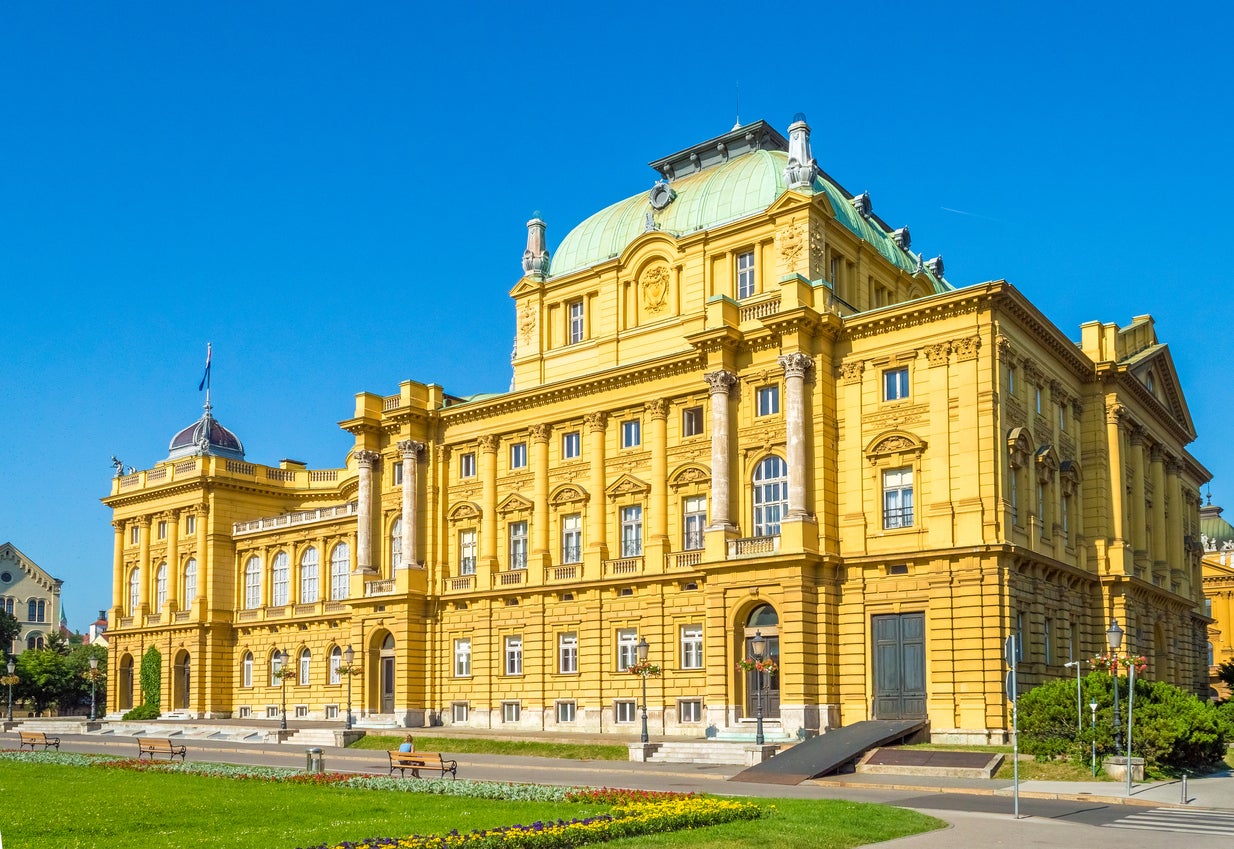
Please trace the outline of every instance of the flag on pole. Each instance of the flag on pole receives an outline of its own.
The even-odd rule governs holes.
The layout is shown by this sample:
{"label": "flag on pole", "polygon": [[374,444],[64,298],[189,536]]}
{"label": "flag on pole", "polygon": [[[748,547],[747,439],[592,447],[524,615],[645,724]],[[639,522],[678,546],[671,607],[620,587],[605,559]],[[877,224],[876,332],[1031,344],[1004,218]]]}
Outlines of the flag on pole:
{"label": "flag on pole", "polygon": [[204,374],[199,384],[198,390],[201,391],[209,385],[211,368],[211,361],[212,351],[211,344],[208,342],[207,349],[207,356]]}

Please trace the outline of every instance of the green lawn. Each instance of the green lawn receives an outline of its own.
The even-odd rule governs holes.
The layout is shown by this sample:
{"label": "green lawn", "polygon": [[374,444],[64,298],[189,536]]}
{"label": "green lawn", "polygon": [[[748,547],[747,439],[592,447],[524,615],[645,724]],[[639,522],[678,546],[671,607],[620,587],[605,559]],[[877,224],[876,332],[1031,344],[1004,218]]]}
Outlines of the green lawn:
{"label": "green lawn", "polygon": [[[84,847],[149,849],[153,847],[227,847],[231,849],[291,849],[325,842],[420,833],[460,831],[547,819],[583,817],[604,811],[596,804],[498,801],[411,793],[231,780],[206,776],[156,773],[0,761],[0,796],[5,800],[0,830],[8,846]],[[776,845],[838,849],[886,840],[939,827],[942,823],[911,811],[843,802],[787,800],[758,800],[768,810],[766,819],[733,823],[696,830],[615,841],[614,848],[673,847],[701,849],[766,849],[770,830]]]}
{"label": "green lawn", "polygon": [[[478,737],[434,737],[417,735],[414,740],[417,750],[423,752],[442,752],[450,754],[489,754],[545,757],[575,760],[606,760],[625,761],[630,757],[626,745],[575,744],[489,739]],[[403,740],[402,736],[386,736],[369,734],[352,744],[351,748],[382,750],[395,750]]]}

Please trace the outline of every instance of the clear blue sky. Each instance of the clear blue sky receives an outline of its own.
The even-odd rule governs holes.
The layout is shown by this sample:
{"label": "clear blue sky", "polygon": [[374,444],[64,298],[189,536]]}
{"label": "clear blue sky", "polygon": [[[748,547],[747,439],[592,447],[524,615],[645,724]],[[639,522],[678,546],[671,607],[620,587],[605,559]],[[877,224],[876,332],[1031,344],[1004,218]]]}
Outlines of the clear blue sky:
{"label": "clear blue sky", "polygon": [[48,0],[0,7],[0,534],[65,583],[64,602],[75,630],[110,603],[112,530],[99,498],[108,494],[112,454],[141,469],[166,457],[170,437],[201,414],[200,380],[206,342],[214,342],[214,413],[243,439],[250,461],[273,464],[286,456],[325,468],[342,465],[351,441],[334,423],[352,414],[354,392],[394,393],[403,378],[439,383],[455,395],[506,389],[514,324],[508,292],[519,277],[526,219],[540,209],[553,247],[585,215],[653,184],[647,162],[732,128],[739,84],[741,121],[764,118],[784,132],[796,111],[807,113],[819,164],[852,192],[870,191],[876,212],[894,226],[910,225],[915,251],[944,255],[948,278],[957,286],[1006,277],[1074,340],[1083,321],[1119,322],[1150,312],[1173,352],[1201,438],[1190,449],[1214,473],[1213,502],[1231,504],[1227,368],[1233,352],[1227,250],[1232,175],[1230,10],[1128,2],[1100,9],[1079,4],[812,4],[772,7],[755,3],[631,5],[615,13],[606,4],[214,3],[61,3]]}

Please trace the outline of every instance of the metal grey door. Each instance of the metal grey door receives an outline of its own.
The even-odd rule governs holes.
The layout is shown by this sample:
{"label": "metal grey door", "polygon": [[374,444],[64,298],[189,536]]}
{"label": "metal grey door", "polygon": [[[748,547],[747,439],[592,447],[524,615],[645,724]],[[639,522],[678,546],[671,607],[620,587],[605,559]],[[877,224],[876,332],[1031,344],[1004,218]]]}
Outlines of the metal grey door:
{"label": "metal grey door", "polygon": [[926,717],[925,687],[924,613],[904,614],[873,616],[874,719],[916,719]]}
{"label": "metal grey door", "polygon": [[394,657],[381,657],[381,713],[394,713]]}

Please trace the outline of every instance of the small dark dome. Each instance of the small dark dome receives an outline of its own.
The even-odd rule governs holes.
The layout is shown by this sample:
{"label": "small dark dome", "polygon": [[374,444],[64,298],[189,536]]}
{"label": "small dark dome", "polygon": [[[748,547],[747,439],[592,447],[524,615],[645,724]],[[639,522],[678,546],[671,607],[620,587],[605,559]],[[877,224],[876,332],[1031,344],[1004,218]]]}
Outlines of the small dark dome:
{"label": "small dark dome", "polygon": [[802,112],[797,112],[794,116],[791,122],[793,124],[800,122],[807,123],[806,115]]}
{"label": "small dark dome", "polygon": [[212,455],[244,459],[244,450],[241,442],[236,435],[218,422],[207,409],[201,419],[178,432],[172,439],[169,446],[169,459],[201,455]]}

